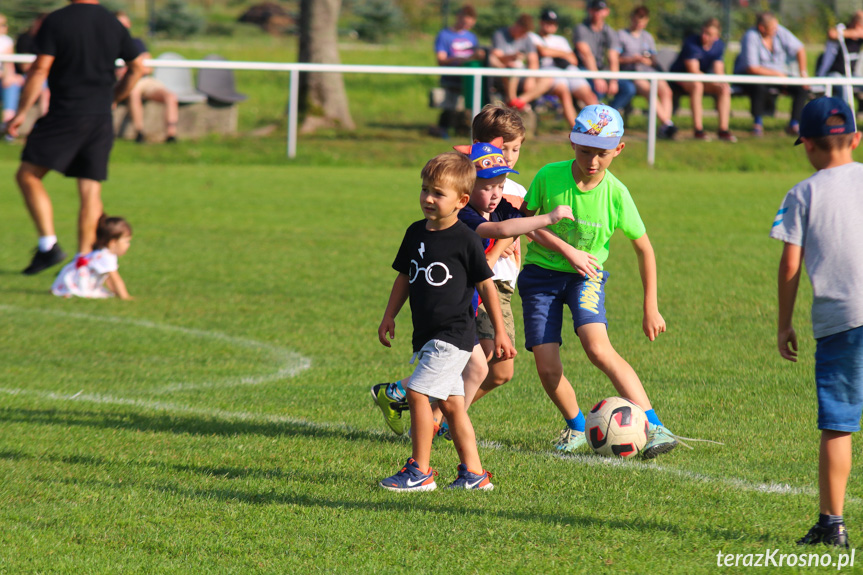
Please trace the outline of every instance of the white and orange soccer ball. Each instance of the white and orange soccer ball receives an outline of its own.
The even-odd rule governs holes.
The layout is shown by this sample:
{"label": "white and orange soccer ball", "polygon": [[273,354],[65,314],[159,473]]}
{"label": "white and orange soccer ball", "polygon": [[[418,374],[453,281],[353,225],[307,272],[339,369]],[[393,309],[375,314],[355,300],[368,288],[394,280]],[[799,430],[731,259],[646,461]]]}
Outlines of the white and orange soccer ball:
{"label": "white and orange soccer ball", "polygon": [[610,397],[597,403],[586,416],[586,433],[588,444],[598,455],[630,458],[638,454],[647,442],[648,430],[648,420],[643,409],[629,400],[619,397]]}

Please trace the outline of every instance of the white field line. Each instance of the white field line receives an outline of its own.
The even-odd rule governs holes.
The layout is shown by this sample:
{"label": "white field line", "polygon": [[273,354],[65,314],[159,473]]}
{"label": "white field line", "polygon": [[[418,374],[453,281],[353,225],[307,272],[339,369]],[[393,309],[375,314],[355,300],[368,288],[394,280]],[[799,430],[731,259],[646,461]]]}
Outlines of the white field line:
{"label": "white field line", "polygon": [[[369,430],[353,427],[343,423],[320,423],[290,416],[243,412],[187,406],[174,403],[117,397],[107,395],[78,393],[71,395],[32,390],[0,388],[0,393],[17,396],[32,396],[48,400],[66,402],[78,402],[127,406],[157,411],[224,419],[228,421],[245,421],[278,424],[288,424],[316,431],[339,431],[347,433],[360,433],[380,437],[392,437],[391,433],[378,430]],[[628,468],[656,472],[699,483],[718,485],[736,491],[797,496],[817,497],[818,493],[814,488],[798,487],[780,483],[759,483],[732,477],[717,477],[693,471],[665,467],[652,462],[567,454],[558,457],[577,465]],[[556,456],[553,452],[536,451],[504,446],[497,442],[479,440],[479,446],[484,449],[505,451],[533,456]],[[858,504],[863,500],[848,496],[845,503]]]}
{"label": "white field line", "polygon": [[37,313],[51,316],[118,324],[179,333],[200,338],[215,340],[238,347],[267,351],[279,366],[275,372],[261,375],[232,378],[210,382],[185,382],[173,383],[153,389],[136,390],[136,393],[157,394],[166,394],[175,392],[200,389],[223,388],[247,385],[257,385],[292,377],[311,367],[311,360],[297,353],[287,349],[250,339],[231,336],[219,332],[187,328],[137,319],[112,316],[100,316],[81,313],[18,307],[0,304],[0,311],[20,313]]}

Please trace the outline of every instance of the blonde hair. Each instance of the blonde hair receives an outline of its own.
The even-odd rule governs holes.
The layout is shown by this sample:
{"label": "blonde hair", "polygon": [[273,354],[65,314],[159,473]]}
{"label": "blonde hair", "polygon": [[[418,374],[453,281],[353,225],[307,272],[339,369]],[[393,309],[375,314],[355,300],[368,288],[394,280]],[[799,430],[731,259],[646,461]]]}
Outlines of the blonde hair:
{"label": "blonde hair", "polygon": [[483,107],[481,111],[474,119],[472,125],[472,136],[475,141],[484,142],[490,142],[496,138],[501,137],[505,143],[525,138],[526,130],[522,119],[516,110],[499,103],[490,103]]}
{"label": "blonde hair", "polygon": [[461,195],[470,195],[473,189],[476,178],[476,170],[468,156],[457,152],[447,152],[438,155],[428,161],[422,170],[421,174],[423,181],[433,186],[443,186],[452,188]]}

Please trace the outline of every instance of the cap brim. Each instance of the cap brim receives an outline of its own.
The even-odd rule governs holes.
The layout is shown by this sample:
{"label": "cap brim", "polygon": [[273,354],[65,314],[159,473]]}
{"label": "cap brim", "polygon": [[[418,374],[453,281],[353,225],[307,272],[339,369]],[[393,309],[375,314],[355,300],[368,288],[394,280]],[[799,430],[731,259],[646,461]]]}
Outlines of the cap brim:
{"label": "cap brim", "polygon": [[578,145],[603,149],[614,149],[619,145],[621,137],[609,137],[590,135],[579,132],[571,132],[570,137],[570,141],[575,144]]}
{"label": "cap brim", "polygon": [[483,179],[489,179],[508,173],[513,173],[518,174],[518,172],[508,167],[504,166],[494,166],[496,167],[486,168],[482,170],[478,170],[476,174],[477,177]]}

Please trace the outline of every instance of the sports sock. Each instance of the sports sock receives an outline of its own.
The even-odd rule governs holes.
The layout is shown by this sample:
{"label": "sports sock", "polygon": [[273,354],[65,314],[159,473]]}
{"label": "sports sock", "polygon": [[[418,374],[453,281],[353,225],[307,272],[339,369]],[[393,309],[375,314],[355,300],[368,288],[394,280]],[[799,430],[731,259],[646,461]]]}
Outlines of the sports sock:
{"label": "sports sock", "polygon": [[835,515],[819,514],[819,520],[818,522],[820,526],[825,528],[833,525],[840,524],[844,524],[844,517],[841,515]]}
{"label": "sports sock", "polygon": [[755,116],[753,122],[755,124],[759,125],[763,125],[763,118],[760,116]]}
{"label": "sports sock", "polygon": [[800,126],[799,125],[799,121],[795,120],[791,120],[789,123],[789,126],[793,127],[792,128]]}
{"label": "sports sock", "polygon": [[662,424],[658,417],[653,409],[651,409],[644,412],[650,424],[661,426]]}
{"label": "sports sock", "polygon": [[576,417],[572,419],[565,419],[567,425],[569,429],[576,431],[584,432],[585,428],[585,418],[582,412],[580,410]]}
{"label": "sports sock", "polygon": [[402,385],[401,380],[396,381],[396,382],[388,384],[386,392],[387,396],[395,401],[402,401],[406,398],[406,393]]}
{"label": "sports sock", "polygon": [[57,238],[56,235],[52,235],[48,236],[40,236],[38,242],[38,250],[41,252],[47,252],[51,250],[57,242]]}

